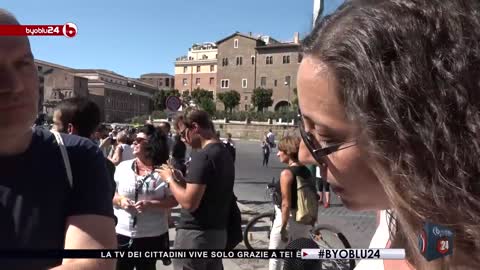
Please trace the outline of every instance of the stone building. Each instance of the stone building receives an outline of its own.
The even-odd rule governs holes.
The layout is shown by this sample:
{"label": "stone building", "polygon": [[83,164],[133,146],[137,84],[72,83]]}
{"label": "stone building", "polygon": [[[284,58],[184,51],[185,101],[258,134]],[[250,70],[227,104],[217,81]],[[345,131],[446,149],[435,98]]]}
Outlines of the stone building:
{"label": "stone building", "polygon": [[217,59],[217,47],[215,43],[208,42],[201,44],[195,44],[190,48],[186,56],[178,57],[175,62],[175,86],[181,93],[185,91],[191,91],[197,88],[205,89],[213,92],[215,98],[216,95]]}
{"label": "stone building", "polygon": [[160,90],[170,90],[175,89],[175,81],[174,76],[171,75],[166,73],[147,73],[149,74],[144,74],[140,76],[139,80],[145,83],[147,83],[155,86]]}
{"label": "stone building", "polygon": [[75,74],[88,79],[88,86],[90,97],[100,108],[103,116],[102,121],[109,122],[123,122],[136,116],[150,114],[152,110],[152,96],[158,89],[154,86],[136,79],[128,78],[108,70],[98,69],[77,69]]}
{"label": "stone building", "polygon": [[73,69],[63,66],[39,60],[35,60],[39,74],[40,84],[40,100],[39,105],[41,109],[40,112],[52,117],[54,107],[62,100],[74,97],[89,97],[88,86],[88,79],[75,75],[75,71]]}
{"label": "stone building", "polygon": [[248,110],[252,108],[251,97],[254,89],[260,87],[273,90],[273,106],[269,107],[269,110],[277,110],[290,105],[294,97],[293,91],[296,87],[296,75],[301,58],[298,33],[295,33],[294,38],[292,42],[280,42],[268,36],[255,36],[250,33],[247,35],[237,32],[221,40],[217,41],[218,51],[217,92],[219,93],[234,90],[240,93],[241,99],[238,110]]}

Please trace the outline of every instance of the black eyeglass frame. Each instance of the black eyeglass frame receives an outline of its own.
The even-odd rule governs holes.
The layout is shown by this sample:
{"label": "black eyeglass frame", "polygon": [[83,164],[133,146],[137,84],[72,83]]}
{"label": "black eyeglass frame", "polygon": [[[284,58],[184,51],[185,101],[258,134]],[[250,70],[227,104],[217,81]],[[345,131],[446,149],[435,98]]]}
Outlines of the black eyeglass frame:
{"label": "black eyeglass frame", "polygon": [[338,151],[354,146],[358,143],[356,140],[345,142],[337,143],[323,148],[313,134],[305,130],[302,113],[298,109],[299,120],[298,118],[299,124],[299,128],[301,137],[304,143],[314,159],[320,164],[325,164],[324,160],[322,160],[324,157]]}

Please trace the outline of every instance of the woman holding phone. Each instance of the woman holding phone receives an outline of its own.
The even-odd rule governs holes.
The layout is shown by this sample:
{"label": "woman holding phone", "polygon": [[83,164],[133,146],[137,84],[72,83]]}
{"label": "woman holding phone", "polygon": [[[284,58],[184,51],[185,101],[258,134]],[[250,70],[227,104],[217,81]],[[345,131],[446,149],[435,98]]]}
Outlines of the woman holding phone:
{"label": "woman holding phone", "polygon": [[[133,152],[135,159],[121,162],[115,171],[115,180],[117,184],[117,192],[113,200],[115,214],[118,218],[118,223],[116,227],[119,248],[123,250],[136,250],[140,249],[165,250],[169,248],[168,233],[168,210],[178,204],[165,183],[154,170],[155,166],[167,163],[169,152],[166,136],[162,135],[151,125],[146,125],[139,130],[133,145]],[[148,270],[155,269],[156,259],[144,259],[140,260],[118,259],[117,270]]]}

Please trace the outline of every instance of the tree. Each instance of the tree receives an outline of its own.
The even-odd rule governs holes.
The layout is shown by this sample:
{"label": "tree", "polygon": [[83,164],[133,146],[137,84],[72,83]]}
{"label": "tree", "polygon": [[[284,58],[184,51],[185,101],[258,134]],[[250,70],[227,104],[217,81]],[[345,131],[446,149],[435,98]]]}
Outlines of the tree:
{"label": "tree", "polygon": [[296,111],[296,110],[298,107],[298,93],[297,88],[295,88],[293,89],[294,97],[292,101],[292,106],[294,111]]}
{"label": "tree", "polygon": [[170,96],[175,96],[179,97],[180,95],[178,90],[176,89],[172,89],[174,90],[160,90],[154,93],[153,98],[153,106],[154,110],[157,110],[162,111],[166,109],[166,99]]}
{"label": "tree", "polygon": [[181,98],[183,103],[188,105],[192,99],[192,98],[188,90],[184,90],[186,91],[183,91]]}
{"label": "tree", "polygon": [[194,102],[198,104],[202,102],[200,101],[205,98],[207,98],[213,101],[213,93],[214,92],[199,88],[195,88],[191,93],[191,96]]}
{"label": "tree", "polygon": [[205,111],[211,116],[212,116],[215,114],[216,110],[216,106],[213,100],[213,99],[206,97],[201,97],[198,104],[201,109]]}
{"label": "tree", "polygon": [[273,104],[272,96],[273,92],[272,89],[256,88],[253,91],[252,99],[252,103],[256,108],[257,106],[257,111],[261,112],[265,108],[267,108]]}
{"label": "tree", "polygon": [[240,101],[240,95],[237,91],[233,90],[230,91],[217,94],[218,99],[224,104],[225,110],[229,110],[231,114],[233,109],[233,108],[239,105]]}

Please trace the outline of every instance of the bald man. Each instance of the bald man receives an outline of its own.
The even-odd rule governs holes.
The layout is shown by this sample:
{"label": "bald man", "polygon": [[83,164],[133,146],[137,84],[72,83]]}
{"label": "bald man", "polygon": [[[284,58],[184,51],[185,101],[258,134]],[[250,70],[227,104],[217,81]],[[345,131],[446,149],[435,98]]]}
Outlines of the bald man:
{"label": "bald man", "polygon": [[[39,96],[37,71],[28,38],[0,36],[0,211],[0,249],[109,249],[116,248],[116,242],[111,198],[112,188],[108,181],[103,155],[93,143],[87,139],[72,135],[60,135],[66,148],[72,174],[71,183],[67,174],[67,169],[55,136],[47,130],[32,128],[38,110],[37,105]],[[111,260],[85,259],[46,259],[42,260],[26,259],[0,259],[0,269],[55,269],[59,270],[78,269],[90,270],[103,269],[114,269],[116,263]],[[0,9],[0,24],[19,25],[15,17],[6,11]]]}

